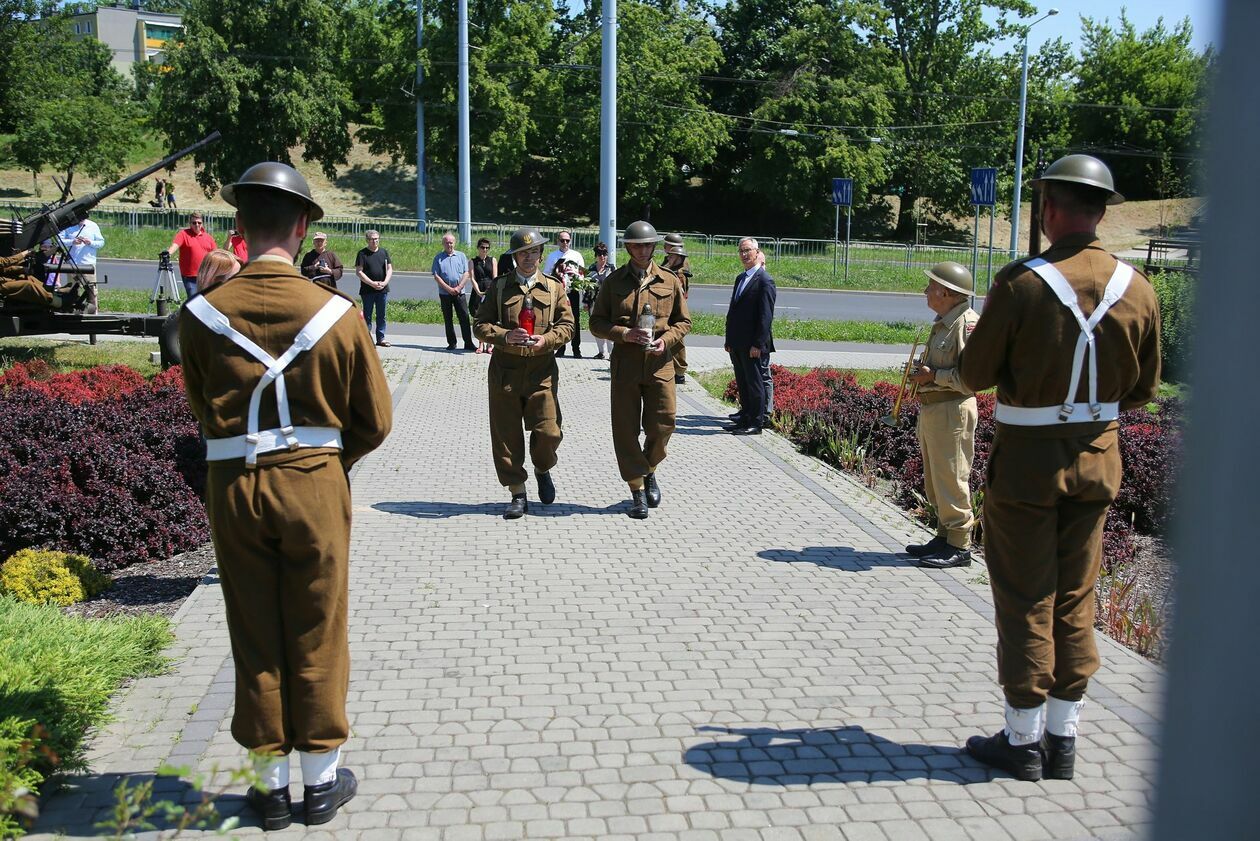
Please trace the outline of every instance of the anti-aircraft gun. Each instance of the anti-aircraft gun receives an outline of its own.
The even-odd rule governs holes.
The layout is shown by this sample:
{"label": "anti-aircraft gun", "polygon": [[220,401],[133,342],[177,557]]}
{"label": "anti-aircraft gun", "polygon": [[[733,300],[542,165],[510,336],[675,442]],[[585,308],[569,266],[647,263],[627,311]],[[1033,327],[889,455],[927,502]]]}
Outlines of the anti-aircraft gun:
{"label": "anti-aircraft gun", "polygon": [[[175,317],[104,313],[57,312],[50,309],[12,306],[0,301],[0,337],[55,333],[67,333],[79,335],[114,334],[159,337],[163,360],[167,364],[178,362],[178,342],[175,338]],[[21,219],[0,220],[0,256],[7,256],[38,247],[42,242],[83,221],[91,209],[107,198],[120,192],[137,182],[220,139],[220,133],[216,130],[206,137],[144,169],[96,192],[79,198],[71,198],[63,192],[61,199]],[[62,265],[56,270],[62,274],[85,274],[84,267]]]}

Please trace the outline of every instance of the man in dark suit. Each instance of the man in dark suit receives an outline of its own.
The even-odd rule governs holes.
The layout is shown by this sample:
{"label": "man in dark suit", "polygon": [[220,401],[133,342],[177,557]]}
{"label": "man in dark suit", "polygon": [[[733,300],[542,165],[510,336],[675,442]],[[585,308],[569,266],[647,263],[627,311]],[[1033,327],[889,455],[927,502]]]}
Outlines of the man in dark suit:
{"label": "man in dark suit", "polygon": [[764,257],[755,238],[744,238],[738,245],[739,255],[745,270],[736,278],[726,320],[725,347],[731,359],[739,392],[740,411],[731,417],[732,425],[725,428],[736,435],[757,435],[769,424],[771,410],[770,354],[774,351],[772,324],[777,291],[773,281],[764,267]]}

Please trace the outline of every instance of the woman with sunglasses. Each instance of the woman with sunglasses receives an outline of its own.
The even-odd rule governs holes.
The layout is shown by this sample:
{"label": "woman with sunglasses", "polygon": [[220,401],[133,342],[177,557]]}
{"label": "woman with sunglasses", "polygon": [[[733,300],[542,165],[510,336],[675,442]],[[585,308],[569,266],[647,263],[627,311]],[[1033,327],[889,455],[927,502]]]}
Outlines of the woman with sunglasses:
{"label": "woman with sunglasses", "polygon": [[[469,311],[475,320],[479,308],[486,295],[495,276],[495,262],[490,253],[490,239],[483,237],[477,241],[477,254],[472,259],[472,275],[471,279],[472,287],[469,303]],[[484,341],[480,341],[475,353],[491,353],[493,348],[490,344]]]}

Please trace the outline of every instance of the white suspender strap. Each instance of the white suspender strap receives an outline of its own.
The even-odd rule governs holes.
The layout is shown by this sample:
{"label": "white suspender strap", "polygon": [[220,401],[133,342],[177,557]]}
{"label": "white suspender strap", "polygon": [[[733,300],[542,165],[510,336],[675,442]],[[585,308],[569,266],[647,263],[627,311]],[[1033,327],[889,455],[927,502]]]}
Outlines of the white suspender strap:
{"label": "white suspender strap", "polygon": [[1081,331],[1074,353],[1072,370],[1068,392],[1059,410],[1058,421],[1067,422],[1075,407],[1074,401],[1079,385],[1086,355],[1089,359],[1089,409],[1094,420],[1102,419],[1102,406],[1097,399],[1097,354],[1094,331],[1106,313],[1125,294],[1133,275],[1133,267],[1120,260],[1104,291],[1103,297],[1088,319],[1083,315],[1075,292],[1063,274],[1052,264],[1041,258],[1036,258],[1026,263],[1027,267],[1037,273],[1075,318]]}
{"label": "white suspender strap", "polygon": [[302,352],[314,346],[352,305],[350,301],[339,296],[332,297],[307,323],[298,333],[292,346],[278,358],[274,358],[258,345],[231,326],[229,319],[202,296],[195,296],[183,305],[212,331],[229,339],[267,367],[252,393],[248,410],[245,459],[248,465],[255,465],[259,447],[259,411],[262,392],[274,381],[280,427],[279,432],[288,448],[293,449],[303,445],[292,425],[283,371]]}

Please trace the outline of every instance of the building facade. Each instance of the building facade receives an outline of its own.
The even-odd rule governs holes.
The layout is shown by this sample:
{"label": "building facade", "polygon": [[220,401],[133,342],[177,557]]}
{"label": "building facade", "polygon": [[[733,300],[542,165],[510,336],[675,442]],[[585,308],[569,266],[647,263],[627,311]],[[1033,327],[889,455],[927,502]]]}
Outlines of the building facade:
{"label": "building facade", "polygon": [[111,50],[113,67],[126,77],[130,79],[132,65],[138,62],[152,62],[161,64],[167,43],[183,34],[181,15],[146,11],[133,7],[108,6],[102,5],[92,12],[73,15],[71,19],[71,31],[78,37],[94,37]]}

